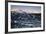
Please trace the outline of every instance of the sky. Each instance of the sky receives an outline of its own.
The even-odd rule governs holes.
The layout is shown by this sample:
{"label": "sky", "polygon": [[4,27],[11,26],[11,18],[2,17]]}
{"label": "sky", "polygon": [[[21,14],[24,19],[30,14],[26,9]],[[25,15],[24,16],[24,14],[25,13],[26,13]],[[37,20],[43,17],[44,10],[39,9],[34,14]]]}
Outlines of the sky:
{"label": "sky", "polygon": [[11,11],[17,11],[21,13],[23,12],[30,13],[41,13],[41,6],[21,6],[15,5],[11,5]]}

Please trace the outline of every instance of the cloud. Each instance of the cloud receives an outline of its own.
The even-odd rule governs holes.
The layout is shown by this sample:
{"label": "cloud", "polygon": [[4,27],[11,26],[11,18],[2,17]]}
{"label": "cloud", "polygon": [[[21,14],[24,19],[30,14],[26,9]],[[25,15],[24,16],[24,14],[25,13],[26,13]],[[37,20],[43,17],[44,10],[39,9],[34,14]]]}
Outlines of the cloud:
{"label": "cloud", "polygon": [[12,5],[11,7],[11,11],[15,11],[21,13],[25,12],[28,13],[41,13],[41,7],[39,6],[18,6]]}

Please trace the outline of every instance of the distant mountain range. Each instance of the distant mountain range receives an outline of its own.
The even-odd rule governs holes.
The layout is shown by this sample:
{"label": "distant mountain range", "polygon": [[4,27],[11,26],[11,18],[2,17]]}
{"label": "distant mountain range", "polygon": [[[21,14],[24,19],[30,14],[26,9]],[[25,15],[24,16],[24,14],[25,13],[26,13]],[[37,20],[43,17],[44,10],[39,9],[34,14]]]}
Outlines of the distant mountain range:
{"label": "distant mountain range", "polygon": [[27,9],[12,9],[14,10],[10,10],[16,12],[21,13],[25,12],[26,13],[33,13],[40,14],[41,12],[29,10]]}

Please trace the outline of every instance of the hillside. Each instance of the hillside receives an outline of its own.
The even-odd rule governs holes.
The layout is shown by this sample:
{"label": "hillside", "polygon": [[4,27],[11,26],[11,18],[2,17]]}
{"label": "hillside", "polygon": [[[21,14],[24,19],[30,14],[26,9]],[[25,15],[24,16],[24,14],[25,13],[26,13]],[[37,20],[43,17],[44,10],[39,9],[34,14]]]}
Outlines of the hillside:
{"label": "hillside", "polygon": [[24,12],[22,13],[18,13],[17,11],[15,12],[16,11],[11,11],[11,27],[14,28],[21,28],[34,27],[40,27],[41,25],[41,14],[39,13],[40,14],[30,13],[32,14]]}

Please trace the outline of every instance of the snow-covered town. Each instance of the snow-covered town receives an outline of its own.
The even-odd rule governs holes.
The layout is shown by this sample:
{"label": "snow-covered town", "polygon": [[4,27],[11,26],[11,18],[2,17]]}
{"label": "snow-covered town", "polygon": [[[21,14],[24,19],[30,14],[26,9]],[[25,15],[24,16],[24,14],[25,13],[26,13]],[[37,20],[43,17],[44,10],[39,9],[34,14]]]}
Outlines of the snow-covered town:
{"label": "snow-covered town", "polygon": [[[26,9],[26,10],[27,11],[21,9],[19,10],[15,9],[17,10],[12,11],[14,10],[11,11],[11,28],[30,28],[31,26],[31,28],[35,27],[33,28],[37,27],[41,27],[41,14],[39,13],[33,13],[29,10]],[[30,11],[32,13],[25,12],[28,11]]]}

